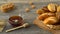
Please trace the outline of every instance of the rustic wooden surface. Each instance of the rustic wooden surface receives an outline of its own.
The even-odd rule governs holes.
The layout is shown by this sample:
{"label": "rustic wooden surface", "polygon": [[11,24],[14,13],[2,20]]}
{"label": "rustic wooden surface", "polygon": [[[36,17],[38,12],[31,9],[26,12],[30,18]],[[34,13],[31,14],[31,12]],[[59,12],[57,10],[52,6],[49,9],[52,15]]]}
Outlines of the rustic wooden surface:
{"label": "rustic wooden surface", "polygon": [[[52,2],[53,3],[58,3],[59,5],[60,1],[60,0],[0,0],[0,6],[5,3],[11,2],[15,4],[16,8],[16,9],[8,13],[4,13],[0,12],[0,19],[5,19],[7,24],[5,29],[3,30],[4,31],[0,33],[1,34],[53,34],[51,32],[47,31],[37,27],[38,26],[33,25],[33,22],[37,15],[36,13],[35,13],[37,9],[47,5],[48,4]],[[5,33],[5,30],[9,29],[12,28],[10,24],[7,22],[9,21],[7,21],[10,16],[14,16],[12,15],[21,15],[24,19],[24,21],[32,25],[30,26],[32,27],[27,28],[23,29],[25,28],[17,30],[7,33]],[[28,4],[30,1],[34,1],[33,2],[36,7],[35,9],[31,9],[31,11],[27,13],[25,12],[25,8],[30,8],[32,7]]]}

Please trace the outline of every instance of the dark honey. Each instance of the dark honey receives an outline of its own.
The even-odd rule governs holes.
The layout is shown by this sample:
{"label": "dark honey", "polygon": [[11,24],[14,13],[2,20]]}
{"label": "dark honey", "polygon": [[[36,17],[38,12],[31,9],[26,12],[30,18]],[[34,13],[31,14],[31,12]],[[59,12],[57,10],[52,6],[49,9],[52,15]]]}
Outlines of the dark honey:
{"label": "dark honey", "polygon": [[20,26],[24,23],[23,18],[19,16],[13,16],[9,18],[9,22],[13,27]]}

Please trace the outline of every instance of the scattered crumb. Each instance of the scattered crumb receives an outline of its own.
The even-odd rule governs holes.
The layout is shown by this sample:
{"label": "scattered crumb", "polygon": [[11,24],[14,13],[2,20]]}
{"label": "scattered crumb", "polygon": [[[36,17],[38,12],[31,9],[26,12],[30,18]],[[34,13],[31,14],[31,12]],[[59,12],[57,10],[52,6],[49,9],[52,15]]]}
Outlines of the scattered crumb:
{"label": "scattered crumb", "polygon": [[31,10],[28,8],[25,9],[27,13],[28,12]]}
{"label": "scattered crumb", "polygon": [[30,6],[32,7],[33,10],[35,7],[35,5]]}
{"label": "scattered crumb", "polygon": [[33,5],[33,2],[29,2],[30,5]]}

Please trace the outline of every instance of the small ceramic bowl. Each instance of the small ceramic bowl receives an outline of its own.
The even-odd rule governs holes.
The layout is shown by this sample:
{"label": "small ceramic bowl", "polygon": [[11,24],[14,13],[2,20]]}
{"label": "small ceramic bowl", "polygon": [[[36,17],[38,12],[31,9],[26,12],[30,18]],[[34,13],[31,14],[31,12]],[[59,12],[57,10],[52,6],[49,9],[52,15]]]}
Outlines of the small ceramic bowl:
{"label": "small ceramic bowl", "polygon": [[9,18],[9,22],[13,27],[20,26],[24,23],[23,18],[19,16],[12,16]]}

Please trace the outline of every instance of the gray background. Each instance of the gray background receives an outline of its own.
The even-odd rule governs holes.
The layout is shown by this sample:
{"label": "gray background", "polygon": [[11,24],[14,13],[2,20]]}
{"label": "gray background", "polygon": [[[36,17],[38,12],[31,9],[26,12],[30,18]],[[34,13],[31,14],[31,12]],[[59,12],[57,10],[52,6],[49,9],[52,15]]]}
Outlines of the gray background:
{"label": "gray background", "polygon": [[[37,17],[37,14],[35,13],[38,8],[43,8],[41,7],[45,6],[50,3],[55,3],[59,4],[60,2],[59,0],[0,0],[0,6],[5,3],[12,2],[15,4],[16,8],[12,11],[8,13],[4,13],[0,12],[0,19],[5,19],[7,24],[4,30],[2,30],[4,31],[0,33],[1,34],[53,34],[51,32],[44,30],[40,28],[39,28],[33,24],[33,20]],[[10,24],[8,23],[8,19],[11,15],[12,17],[14,15],[21,15],[24,19],[25,22],[30,24],[30,27],[28,28],[24,28],[20,29],[10,32],[6,33],[5,30],[12,28]],[[33,2],[36,7],[35,9],[31,9],[30,12],[26,13],[25,10],[25,8],[31,8],[31,6],[27,3],[31,1],[32,1],[33,1]]]}

